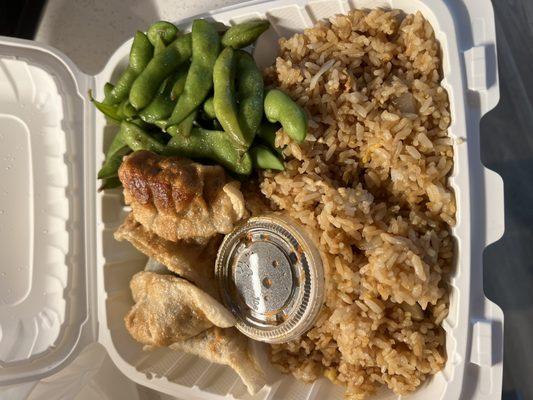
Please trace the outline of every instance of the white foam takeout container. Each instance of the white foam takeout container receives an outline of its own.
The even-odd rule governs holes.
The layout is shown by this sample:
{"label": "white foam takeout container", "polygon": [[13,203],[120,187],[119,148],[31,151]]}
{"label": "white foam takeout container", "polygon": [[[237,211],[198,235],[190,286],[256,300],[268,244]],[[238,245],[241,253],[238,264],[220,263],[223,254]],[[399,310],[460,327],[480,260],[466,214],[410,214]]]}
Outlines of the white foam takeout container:
{"label": "white foam takeout container", "polygon": [[[9,38],[0,38],[0,327],[0,386],[43,378],[63,368],[90,342],[100,341],[120,370],[135,382],[184,399],[214,399],[250,398],[238,376],[228,367],[210,363],[194,356],[164,349],[146,353],[126,332],[122,319],[132,304],[129,288],[130,277],[144,266],[145,258],[127,243],[114,241],[113,233],[126,215],[119,190],[97,193],[96,171],[101,164],[113,129],[88,101],[87,93],[90,88],[102,99],[104,82],[115,80],[127,61],[131,40],[123,44],[113,55],[102,72],[95,76],[84,75],[65,55],[43,44]],[[444,79],[443,83],[449,94],[452,118],[449,134],[456,139],[452,183],[457,199],[457,226],[452,230],[457,240],[456,271],[451,281],[451,300],[449,316],[445,319],[447,362],[445,368],[407,398],[414,399],[498,399],[501,395],[503,315],[501,309],[484,297],[482,279],[482,253],[485,247],[500,238],[504,229],[503,186],[500,176],[482,166],[480,159],[479,119],[497,104],[499,95],[493,10],[489,0],[276,0],[247,2],[204,15],[225,23],[234,23],[251,18],[268,18],[273,27],[258,40],[254,55],[261,67],[273,63],[277,50],[277,38],[299,31],[320,19],[355,8],[397,8],[409,13],[420,11],[431,23],[442,48]],[[253,399],[340,399],[344,390],[323,378],[312,384],[304,384],[289,376],[276,376]],[[383,399],[397,398],[383,389],[377,396]],[[177,24],[188,26],[190,19]]]}

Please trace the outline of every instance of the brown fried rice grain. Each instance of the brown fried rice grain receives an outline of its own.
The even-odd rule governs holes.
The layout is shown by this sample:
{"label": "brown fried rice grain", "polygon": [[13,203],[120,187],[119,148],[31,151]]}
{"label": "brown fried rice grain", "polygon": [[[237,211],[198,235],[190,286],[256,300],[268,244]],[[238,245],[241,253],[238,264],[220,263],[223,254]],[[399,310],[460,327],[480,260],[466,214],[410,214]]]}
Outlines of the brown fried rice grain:
{"label": "brown fried rice grain", "polygon": [[286,170],[282,172],[264,172],[259,187],[275,209],[283,210],[317,234],[327,276],[325,305],[314,327],[298,340],[285,344],[271,346],[271,360],[283,371],[305,381],[313,381],[322,375],[345,386],[348,398],[360,400],[384,384],[400,395],[414,390],[431,375],[442,369],[445,363],[445,334],[441,324],[448,311],[447,278],[450,272],[454,250],[450,229],[455,220],[455,197],[446,179],[453,167],[453,146],[447,131],[450,121],[448,95],[440,83],[442,78],[439,46],[431,26],[420,13],[409,15],[379,9],[371,11],[354,10],[347,15],[339,15],[280,42],[280,55],[273,66],[265,71],[267,81],[280,87],[305,109],[309,117],[309,133],[306,141],[298,145],[280,130],[276,144],[285,146]]}

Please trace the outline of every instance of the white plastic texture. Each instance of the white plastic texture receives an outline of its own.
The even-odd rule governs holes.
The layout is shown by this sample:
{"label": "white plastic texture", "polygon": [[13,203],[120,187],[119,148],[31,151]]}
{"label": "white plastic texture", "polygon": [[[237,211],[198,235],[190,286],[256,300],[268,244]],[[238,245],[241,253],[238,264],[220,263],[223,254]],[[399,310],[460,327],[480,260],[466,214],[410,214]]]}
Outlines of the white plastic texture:
{"label": "white plastic texture", "polygon": [[[457,226],[452,230],[457,240],[457,258],[454,275],[451,280],[451,300],[449,317],[442,323],[447,333],[446,348],[448,360],[445,369],[407,398],[413,399],[499,399],[501,395],[503,319],[501,309],[484,297],[482,279],[482,253],[485,247],[503,235],[503,190],[501,178],[481,164],[479,150],[479,121],[484,114],[496,105],[499,99],[494,18],[490,0],[275,0],[246,3],[203,15],[225,23],[234,23],[251,18],[267,18],[273,26],[258,41],[253,55],[262,67],[275,61],[278,37],[290,35],[336,13],[344,13],[354,8],[369,8],[382,7],[400,9],[407,13],[422,12],[432,25],[442,48],[444,77],[443,84],[449,93],[452,121],[449,132],[456,140],[454,161],[455,165],[451,180],[457,199]],[[99,338],[120,370],[136,382],[183,399],[214,399],[250,398],[236,374],[229,369],[186,354],[161,349],[151,353],[143,352],[140,345],[131,339],[124,328],[123,317],[132,305],[128,284],[132,275],[143,267],[145,259],[128,244],[114,241],[112,235],[126,214],[122,206],[120,193],[116,191],[97,194],[97,249]],[[304,384],[288,376],[283,376],[264,388],[254,399],[341,399],[343,390],[323,378],[312,384]],[[100,91],[106,81],[113,80],[125,63],[130,45],[131,40],[119,48],[96,79],[95,85]],[[96,164],[100,164],[110,136],[103,117],[98,115],[96,119]],[[397,397],[384,389],[375,397],[383,400]],[[177,24],[188,26],[192,18]]]}
{"label": "white plastic texture", "polygon": [[90,80],[79,72],[65,57],[54,50],[28,41],[0,37],[0,259],[0,385],[12,384],[31,379],[39,379],[60,369],[77,353],[82,344],[86,344],[95,338],[95,330],[90,327],[88,298],[90,280],[86,277],[85,259],[86,239],[85,235],[84,148],[84,131],[92,128],[84,118],[86,106],[84,96]]}

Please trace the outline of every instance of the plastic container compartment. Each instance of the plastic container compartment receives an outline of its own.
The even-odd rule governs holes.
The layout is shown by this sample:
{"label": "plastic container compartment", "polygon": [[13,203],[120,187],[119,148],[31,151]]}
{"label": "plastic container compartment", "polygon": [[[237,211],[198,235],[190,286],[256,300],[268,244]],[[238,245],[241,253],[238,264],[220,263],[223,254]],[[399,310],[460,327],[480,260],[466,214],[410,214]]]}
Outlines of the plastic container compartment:
{"label": "plastic container compartment", "polygon": [[[85,96],[91,87],[101,99],[104,82],[115,78],[125,64],[131,41],[119,47],[103,71],[95,77],[84,75],[62,54],[41,44],[8,38],[0,38],[0,234],[2,262],[0,266],[0,385],[42,378],[63,368],[88,342],[102,342],[119,369],[134,381],[183,399],[214,399],[250,398],[236,374],[227,367],[211,364],[194,356],[163,349],[148,354],[125,332],[123,317],[131,305],[129,278],[144,266],[144,257],[128,244],[116,242],[111,235],[125,217],[120,191],[97,193],[96,171],[101,162],[110,136],[103,117],[95,112]],[[452,118],[449,134],[456,139],[454,172],[451,180],[457,199],[457,226],[452,230],[457,240],[456,274],[452,277],[450,314],[443,324],[447,334],[446,348],[448,359],[445,369],[407,398],[414,399],[499,399],[501,394],[503,315],[499,308],[484,297],[482,281],[482,251],[503,234],[503,186],[500,177],[481,165],[479,150],[479,120],[498,102],[499,96],[493,11],[489,0],[276,0],[248,2],[205,15],[228,24],[259,17],[269,19],[273,26],[258,42],[254,55],[261,66],[271,64],[277,51],[276,38],[299,31],[320,19],[355,8],[397,8],[409,13],[420,11],[431,23],[442,48],[444,84],[449,94]],[[288,376],[283,376],[260,391],[254,399],[340,399],[344,390],[321,379],[312,384],[304,384]],[[396,398],[393,394],[382,390],[376,398]],[[177,23],[187,26],[189,20]]]}

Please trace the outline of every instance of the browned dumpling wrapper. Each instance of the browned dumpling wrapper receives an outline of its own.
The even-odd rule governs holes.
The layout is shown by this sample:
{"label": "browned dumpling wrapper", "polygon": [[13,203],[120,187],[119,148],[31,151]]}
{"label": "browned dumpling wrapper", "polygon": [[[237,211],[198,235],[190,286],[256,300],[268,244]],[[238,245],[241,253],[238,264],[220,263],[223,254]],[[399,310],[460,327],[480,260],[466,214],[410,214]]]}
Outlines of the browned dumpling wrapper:
{"label": "browned dumpling wrapper", "polygon": [[239,182],[230,179],[221,166],[205,166],[180,157],[164,157],[148,151],[137,151],[124,158],[119,170],[119,177],[123,185],[126,204],[131,205],[134,218],[148,230],[169,241],[192,240],[203,242],[217,234],[225,234],[230,233],[236,223],[247,216]]}
{"label": "browned dumpling wrapper", "polygon": [[131,336],[141,343],[153,346],[167,346],[175,342],[189,339],[214,326],[225,328],[232,327],[235,323],[234,316],[216,300],[193,284],[184,279],[175,276],[143,271],[133,276],[130,285],[133,299],[135,304],[125,318],[125,325]]}
{"label": "browned dumpling wrapper", "polygon": [[240,377],[247,388],[249,393],[253,395],[259,391],[266,383],[265,374],[251,351],[249,339],[234,328],[224,329],[214,327],[186,340],[175,343],[170,346],[171,349],[186,352],[197,355],[211,362],[227,365],[233,369]]}
{"label": "browned dumpling wrapper", "polygon": [[142,253],[166,266],[172,272],[192,282],[212,296],[218,298],[214,273],[214,266],[216,257],[216,253],[222,239],[221,235],[217,235],[212,238],[205,244],[200,244],[195,242],[189,243],[184,241],[174,242],[166,240],[148,230],[141,224],[135,220],[131,212],[122,224],[114,234],[115,239],[120,241],[127,240]]}

